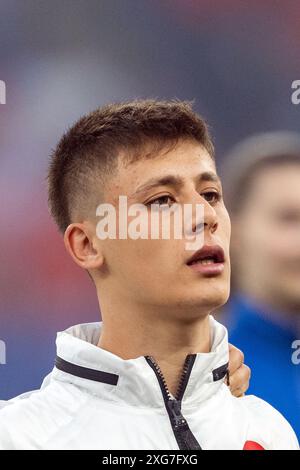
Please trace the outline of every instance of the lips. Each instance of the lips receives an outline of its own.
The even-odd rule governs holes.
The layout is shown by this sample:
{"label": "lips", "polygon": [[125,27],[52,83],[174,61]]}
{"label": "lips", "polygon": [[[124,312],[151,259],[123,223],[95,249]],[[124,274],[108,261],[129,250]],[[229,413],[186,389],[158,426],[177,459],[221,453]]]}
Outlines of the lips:
{"label": "lips", "polygon": [[204,245],[201,249],[194,253],[192,257],[188,259],[187,263],[186,264],[190,266],[191,265],[198,263],[205,260],[211,260],[215,263],[224,263],[225,260],[224,251],[221,246],[217,245]]}
{"label": "lips", "polygon": [[201,275],[207,277],[213,277],[221,275],[224,271],[224,266],[225,258],[223,249],[218,245],[205,245],[202,249],[195,252],[193,256],[187,261],[187,266],[197,275]]}

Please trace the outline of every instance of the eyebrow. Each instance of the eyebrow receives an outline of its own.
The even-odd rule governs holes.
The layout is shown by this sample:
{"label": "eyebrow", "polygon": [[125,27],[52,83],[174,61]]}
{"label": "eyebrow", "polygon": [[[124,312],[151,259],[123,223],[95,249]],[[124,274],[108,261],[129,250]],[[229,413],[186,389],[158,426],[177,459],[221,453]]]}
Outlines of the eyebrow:
{"label": "eyebrow", "polygon": [[[143,193],[147,191],[156,187],[163,186],[172,186],[179,189],[183,187],[184,183],[184,179],[178,175],[167,175],[160,178],[152,178],[145,183],[138,187],[132,195],[133,196]],[[220,179],[215,173],[211,172],[204,172],[195,177],[196,182],[199,183],[207,181],[213,182],[220,183]]]}

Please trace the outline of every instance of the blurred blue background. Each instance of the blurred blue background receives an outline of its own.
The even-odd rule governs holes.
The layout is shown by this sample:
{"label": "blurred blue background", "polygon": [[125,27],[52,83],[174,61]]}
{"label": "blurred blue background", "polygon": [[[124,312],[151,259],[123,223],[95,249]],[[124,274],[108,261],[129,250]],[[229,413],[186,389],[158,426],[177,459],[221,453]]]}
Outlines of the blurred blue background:
{"label": "blurred blue background", "polygon": [[271,0],[244,2],[232,0],[215,1],[209,0],[58,0],[0,0],[0,79],[7,83],[7,104],[0,107],[0,339],[6,343],[6,365],[0,365],[0,399],[5,399],[40,386],[42,379],[53,367],[56,332],[76,323],[99,320],[97,299],[93,287],[84,272],[77,268],[65,251],[62,239],[48,213],[45,176],[50,152],[65,129],[81,115],[105,103],[139,97],[195,99],[195,109],[209,121],[216,146],[217,160],[221,161],[227,150],[240,139],[256,132],[280,129],[299,130],[300,107],[291,104],[291,82],[300,78],[300,2],[289,0],[282,2]]}

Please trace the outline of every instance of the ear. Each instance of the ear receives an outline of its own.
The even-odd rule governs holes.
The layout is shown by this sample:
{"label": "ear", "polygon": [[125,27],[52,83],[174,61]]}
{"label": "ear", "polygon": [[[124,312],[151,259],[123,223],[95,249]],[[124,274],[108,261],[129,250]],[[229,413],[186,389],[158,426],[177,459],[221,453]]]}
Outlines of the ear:
{"label": "ear", "polygon": [[72,223],[66,228],[64,235],[64,242],[67,250],[77,265],[87,270],[98,268],[102,266],[104,262],[104,258],[99,244],[97,244],[92,240],[94,239],[92,230],[84,223]]}

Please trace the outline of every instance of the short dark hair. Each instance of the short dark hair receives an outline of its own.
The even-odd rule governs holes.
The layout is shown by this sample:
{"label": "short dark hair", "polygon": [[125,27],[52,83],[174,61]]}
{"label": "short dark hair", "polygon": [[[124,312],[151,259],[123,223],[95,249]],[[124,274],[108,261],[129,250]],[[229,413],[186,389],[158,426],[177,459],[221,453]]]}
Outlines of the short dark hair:
{"label": "short dark hair", "polygon": [[[97,181],[97,187],[103,190],[105,179],[116,167],[119,155],[122,151],[128,159],[132,160],[154,155],[170,144],[176,145],[179,139],[192,139],[200,143],[214,159],[214,148],[205,121],[192,109],[193,101],[143,99],[138,99],[129,102],[115,103],[103,106],[78,120],[62,137],[51,156],[47,178],[48,182],[48,201],[50,211],[59,229],[63,234],[69,224],[76,220],[76,217],[83,217],[91,207],[94,189],[93,182]],[[95,202],[95,211],[99,201],[99,193]],[[152,150],[147,155],[145,151],[148,147]]]}

